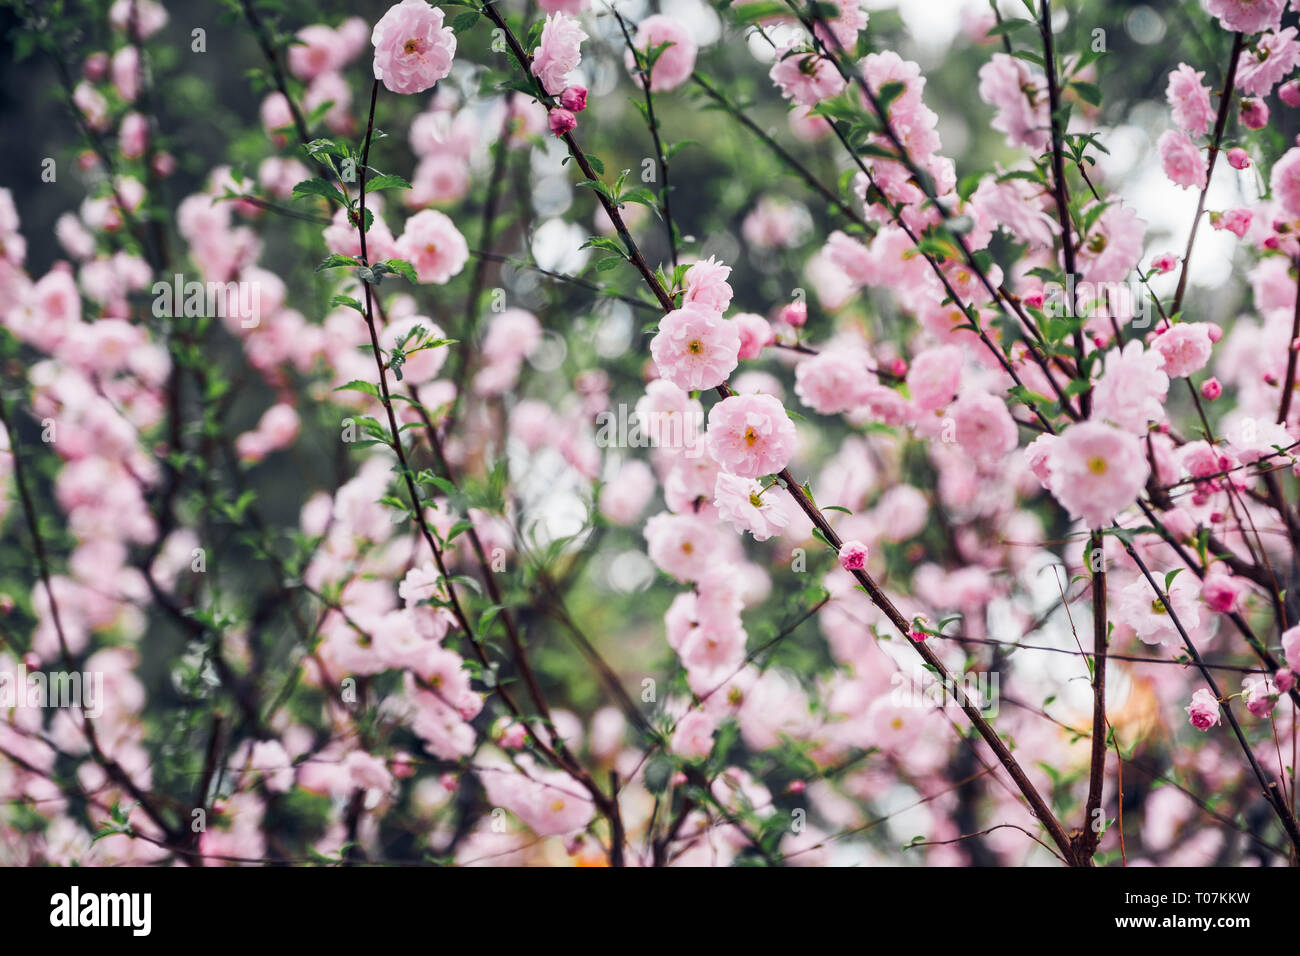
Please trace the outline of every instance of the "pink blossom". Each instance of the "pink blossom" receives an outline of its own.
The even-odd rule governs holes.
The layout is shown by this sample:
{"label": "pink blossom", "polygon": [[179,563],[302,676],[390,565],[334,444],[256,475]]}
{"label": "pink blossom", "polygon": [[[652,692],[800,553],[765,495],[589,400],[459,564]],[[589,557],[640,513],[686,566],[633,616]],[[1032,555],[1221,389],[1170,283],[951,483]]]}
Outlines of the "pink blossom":
{"label": "pink blossom", "polygon": [[1104,211],[1090,231],[1086,240],[1077,250],[1078,267],[1089,282],[1116,282],[1124,280],[1140,259],[1145,238],[1145,222],[1137,218],[1135,210],[1119,206],[1111,206]]}
{"label": "pink blossom", "polygon": [[1207,400],[1212,401],[1216,400],[1221,396],[1223,391],[1222,386],[1217,378],[1211,377],[1203,382],[1200,389],[1201,395]]}
{"label": "pink blossom", "polygon": [[1152,260],[1150,268],[1152,272],[1158,274],[1166,274],[1172,271],[1177,266],[1178,258],[1172,253],[1165,253]]}
{"label": "pink blossom", "polygon": [[575,129],[577,124],[575,115],[569,110],[562,108],[551,108],[548,113],[548,125],[551,132],[557,137],[561,137]]}
{"label": "pink blossom", "polygon": [[597,506],[602,515],[617,524],[630,525],[636,520],[653,494],[656,486],[653,473],[645,463],[634,459],[625,463],[614,478],[602,487]]}
{"label": "pink blossom", "polygon": [[775,336],[769,323],[764,317],[753,313],[738,313],[730,319],[736,326],[740,340],[738,359],[749,360],[758,358],[764,348],[775,341]]}
{"label": "pink blossom", "polygon": [[1219,213],[1211,212],[1210,217],[1211,227],[1217,230],[1226,230],[1236,235],[1239,239],[1244,237],[1249,230],[1253,219],[1253,214],[1251,210],[1243,208],[1238,208]]}
{"label": "pink blossom", "polygon": [[1122,511],[1134,503],[1145,485],[1150,469],[1139,439],[1133,435],[1098,422],[1084,422],[1069,426],[1050,447],[1046,464],[1049,471],[1049,490],[1074,519],[1083,519],[1090,528],[1104,527]]}
{"label": "pink blossom", "polygon": [[916,355],[905,379],[914,404],[920,411],[933,411],[947,406],[957,394],[960,386],[963,361],[961,348],[949,345],[928,349]]}
{"label": "pink blossom", "polygon": [[1148,422],[1162,418],[1164,402],[1170,378],[1163,369],[1165,360],[1161,350],[1145,350],[1140,341],[1131,340],[1121,349],[1113,349],[1106,355],[1105,372],[1094,388],[1094,409],[1097,414],[1126,430],[1140,434],[1146,431]]}
{"label": "pink blossom", "polygon": [[1239,116],[1242,123],[1246,128],[1253,130],[1263,129],[1268,123],[1270,112],[1268,107],[1262,99],[1256,98],[1243,97],[1240,102]]}
{"label": "pink blossom", "polygon": [[166,25],[169,19],[167,10],[154,0],[115,0],[109,11],[109,21],[113,28],[120,32],[129,32],[133,38],[143,40],[151,36]]}
{"label": "pink blossom", "polygon": [[1268,96],[1276,85],[1286,77],[1300,61],[1300,43],[1296,42],[1297,31],[1295,27],[1289,27],[1284,30],[1266,33],[1257,39],[1254,50],[1248,49],[1243,52],[1236,75],[1236,87],[1244,94],[1252,94],[1264,97]]}
{"label": "pink blossom", "polygon": [[1168,129],[1158,140],[1157,147],[1165,174],[1174,183],[1184,188],[1204,188],[1207,182],[1208,168],[1206,159],[1199,149],[1185,133]]}
{"label": "pink blossom", "polygon": [[1250,159],[1249,154],[1246,150],[1239,147],[1231,148],[1227,153],[1227,158],[1231,167],[1238,170],[1246,169],[1250,167]]}
{"label": "pink blossom", "polygon": [[1152,343],[1152,349],[1164,358],[1163,373],[1172,378],[1186,377],[1205,367],[1212,354],[1212,343],[1208,324],[1181,322],[1159,334]]}
{"label": "pink blossom", "polygon": [[532,73],[537,76],[546,92],[555,95],[561,94],[567,86],[567,77],[581,62],[581,43],[589,37],[581,27],[577,20],[562,13],[547,14],[537,49],[533,52]]}
{"label": "pink blossom", "polygon": [[147,147],[149,133],[148,122],[140,113],[132,112],[124,116],[119,128],[119,147],[124,157],[128,159],[134,159],[143,155]]}
{"label": "pink blossom", "polygon": [[[654,14],[641,21],[634,39],[634,47],[644,55],[648,51],[667,43],[672,45],[665,48],[651,68],[649,86],[651,92],[666,92],[680,86],[690,75],[694,68],[697,50],[695,44],[685,26],[671,17],[661,14]],[[635,70],[636,63],[631,50],[625,53],[626,68],[631,72]]]}
{"label": "pink blossom", "polygon": [[1300,147],[1292,147],[1273,166],[1270,177],[1270,189],[1274,198],[1291,219],[1300,219]]}
{"label": "pink blossom", "polygon": [[824,350],[817,355],[801,361],[795,370],[795,393],[804,404],[823,414],[839,414],[853,409],[863,402],[863,385],[869,384],[868,355],[861,349],[837,348]]}
{"label": "pink blossom", "polygon": [[717,719],[703,710],[692,710],[679,720],[673,734],[670,745],[671,751],[683,757],[699,759],[708,757],[713,747],[713,735],[717,728]]}
{"label": "pink blossom", "polygon": [[694,514],[678,514],[660,513],[647,520],[644,530],[650,559],[658,568],[680,581],[699,581],[713,566],[714,557],[720,545],[716,524]]}
{"label": "pink blossom", "polygon": [[[420,283],[444,284],[461,271],[468,259],[468,247],[464,238],[449,217],[437,210],[424,210],[407,219],[402,235],[396,240],[397,256],[413,264]],[[405,0],[405,2],[419,2],[419,0]]]}
{"label": "pink blossom", "polygon": [[721,472],[717,475],[714,496],[714,504],[717,509],[719,519],[727,523],[739,533],[750,532],[756,541],[764,541],[776,534],[787,525],[789,518],[786,502],[781,499],[779,489],[766,489],[753,479]]}
{"label": "pink blossom", "polygon": [[959,398],[948,410],[955,425],[956,441],[963,451],[978,462],[993,463],[1017,447],[1018,435],[1014,419],[1003,400],[987,392],[972,389]]}
{"label": "pink blossom", "polygon": [[347,62],[346,49],[340,35],[330,27],[318,24],[305,27],[296,33],[296,39],[303,42],[290,45],[288,49],[288,63],[290,72],[301,80],[309,81],[321,74],[338,70]]}
{"label": "pink blossom", "polygon": [[727,281],[732,269],[711,256],[708,260],[695,262],[687,270],[684,278],[685,288],[683,299],[684,304],[691,304],[719,314],[724,313],[729,305],[733,294]]}
{"label": "pink blossom", "polygon": [[1247,590],[1243,582],[1230,574],[1217,569],[1207,574],[1201,584],[1201,597],[1209,608],[1219,613],[1229,614],[1239,610],[1241,597]]}
{"label": "pink blossom", "polygon": [[1260,678],[1248,677],[1243,680],[1243,696],[1248,712],[1260,719],[1266,719],[1271,715],[1276,704],[1280,693],[1279,687],[1267,677]]}
{"label": "pink blossom", "polygon": [[838,95],[846,87],[846,81],[836,68],[828,59],[812,53],[795,51],[794,47],[787,47],[779,53],[770,71],[770,78],[780,89],[783,96],[798,105],[813,106],[825,99]]}
{"label": "pink blossom", "polygon": [[780,401],[771,395],[733,395],[715,404],[709,413],[706,437],[710,455],[732,474],[753,478],[782,471],[792,457],[796,439],[796,430]]}
{"label": "pink blossom", "polygon": [[660,375],[683,389],[692,390],[714,387],[722,383],[738,364],[740,337],[735,324],[723,319],[715,312],[691,305],[669,312],[660,322],[659,330],[650,343],[651,353]]}
{"label": "pink blossom", "polygon": [[1177,69],[1170,73],[1166,96],[1172,111],[1174,123],[1191,136],[1202,136],[1206,134],[1210,123],[1215,114],[1210,99],[1210,89],[1202,82],[1204,71],[1195,71],[1185,63],[1180,63]]}
{"label": "pink blossom", "polygon": [[1280,27],[1282,13],[1286,8],[1287,0],[1208,0],[1207,4],[1208,12],[1219,18],[1225,30],[1250,34]]}
{"label": "pink blossom", "polygon": [[1189,720],[1193,727],[1200,731],[1206,731],[1220,722],[1219,702],[1213,693],[1207,689],[1202,688],[1193,693],[1190,705],[1185,709],[1189,716]]}
{"label": "pink blossom", "polygon": [[454,31],[444,24],[444,12],[422,0],[403,0],[388,10],[375,25],[370,38],[374,49],[373,74],[389,91],[400,94],[412,94],[425,91],[450,73],[457,45]]}
{"label": "pink blossom", "polygon": [[998,110],[991,126],[1006,135],[1007,145],[1014,147],[1025,147],[1039,153],[1048,147],[1050,134],[1050,122],[1048,114],[1048,99],[1045,77],[1031,71],[1028,64],[1005,53],[997,53],[979,69],[979,94],[982,100]]}
{"label": "pink blossom", "polygon": [[560,103],[563,108],[573,113],[581,112],[586,108],[588,92],[586,88],[581,86],[567,86],[560,96]]}
{"label": "pink blossom", "polygon": [[[1116,619],[1132,628],[1140,640],[1148,644],[1180,645],[1181,639],[1174,617],[1189,631],[1199,624],[1200,614],[1194,586],[1186,582],[1183,575],[1178,575],[1166,588],[1170,607],[1157,594],[1145,577],[1140,576],[1120,591],[1115,607]],[[1162,575],[1153,574],[1158,582]]]}
{"label": "pink blossom", "polygon": [[1284,631],[1281,637],[1281,643],[1286,662],[1293,671],[1300,669],[1300,626],[1294,626]]}
{"label": "pink blossom", "polygon": [[838,553],[838,559],[841,567],[848,571],[860,571],[865,569],[868,556],[868,547],[856,539],[843,542]]}
{"label": "pink blossom", "polygon": [[1279,668],[1274,675],[1274,680],[1280,692],[1288,695],[1296,683],[1296,676],[1292,671],[1286,668]]}
{"label": "pink blossom", "polygon": [[1286,105],[1294,108],[1300,106],[1300,80],[1292,79],[1281,85],[1278,90],[1278,95]]}

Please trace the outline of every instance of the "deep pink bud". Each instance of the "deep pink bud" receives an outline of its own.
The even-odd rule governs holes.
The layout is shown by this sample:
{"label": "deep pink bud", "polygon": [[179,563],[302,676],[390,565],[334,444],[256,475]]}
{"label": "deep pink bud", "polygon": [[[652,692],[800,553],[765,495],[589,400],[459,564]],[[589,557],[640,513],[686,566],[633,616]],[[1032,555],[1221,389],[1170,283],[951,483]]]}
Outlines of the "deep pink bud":
{"label": "deep pink bud", "polygon": [[1269,111],[1267,105],[1260,98],[1243,98],[1240,107],[1240,120],[1248,129],[1257,130],[1267,125],[1269,118]]}
{"label": "deep pink bud", "polygon": [[1281,85],[1278,89],[1278,95],[1287,106],[1296,107],[1300,106],[1300,81],[1296,80],[1291,80]]}
{"label": "deep pink bud", "polygon": [[1274,677],[1274,681],[1279,690],[1283,693],[1289,693],[1295,683],[1295,676],[1293,672],[1286,668],[1280,668],[1276,673]]}
{"label": "deep pink bud", "polygon": [[1211,377],[1203,382],[1200,390],[1203,397],[1209,401],[1213,401],[1219,398],[1222,394],[1222,387],[1217,378]]}
{"label": "deep pink bud", "polygon": [[587,88],[579,86],[569,86],[561,93],[559,100],[562,107],[574,113],[583,111],[587,104]]}
{"label": "deep pink bud", "polygon": [[868,552],[868,548],[858,540],[852,540],[842,543],[839,553],[839,562],[844,569],[850,571],[865,569]]}
{"label": "deep pink bud", "polygon": [[565,135],[577,127],[576,118],[570,110],[562,108],[554,108],[549,111],[548,119],[549,127],[553,134],[558,137]]}
{"label": "deep pink bud", "polygon": [[795,328],[799,328],[805,325],[807,320],[807,302],[799,301],[790,304],[784,307],[781,312],[780,317],[782,321]]}
{"label": "deep pink bud", "polygon": [[1249,154],[1243,149],[1238,147],[1228,150],[1227,157],[1229,163],[1234,169],[1241,170],[1249,168],[1250,164]]}

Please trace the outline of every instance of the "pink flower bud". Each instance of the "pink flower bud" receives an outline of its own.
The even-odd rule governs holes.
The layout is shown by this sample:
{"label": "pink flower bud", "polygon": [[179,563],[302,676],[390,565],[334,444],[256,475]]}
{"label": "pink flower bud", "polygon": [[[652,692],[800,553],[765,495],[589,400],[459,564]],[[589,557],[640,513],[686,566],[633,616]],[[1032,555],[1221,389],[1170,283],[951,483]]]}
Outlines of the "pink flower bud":
{"label": "pink flower bud", "polygon": [[907,363],[902,357],[897,357],[889,363],[888,370],[892,375],[898,378],[903,378],[907,375],[908,369]]}
{"label": "pink flower bud", "polygon": [[801,328],[806,324],[807,318],[807,306],[806,302],[800,301],[789,304],[783,308],[780,315],[780,319],[789,325],[795,328]]}
{"label": "pink flower bud", "polygon": [[1219,398],[1222,394],[1222,387],[1217,378],[1212,377],[1203,382],[1200,390],[1202,395],[1206,400],[1213,401]]}
{"label": "pink flower bud", "polygon": [[549,128],[555,136],[560,137],[570,132],[577,127],[576,118],[570,110],[563,108],[554,108],[549,111],[548,120]]}
{"label": "pink flower bud", "polygon": [[1279,690],[1283,693],[1289,693],[1295,684],[1295,674],[1290,670],[1286,668],[1281,668],[1274,674],[1274,681]]}
{"label": "pink flower bud", "polygon": [[1221,327],[1214,322],[1203,323],[1212,343],[1216,343],[1222,339],[1224,333]]}
{"label": "pink flower bud", "polygon": [[1240,107],[1240,120],[1248,129],[1257,130],[1267,125],[1269,118],[1269,109],[1262,99],[1256,98],[1243,98]]}
{"label": "pink flower bud", "polygon": [[1278,95],[1287,106],[1294,107],[1300,107],[1300,80],[1293,79],[1281,85],[1278,89]]}
{"label": "pink flower bud", "polygon": [[1172,253],[1167,252],[1153,260],[1151,264],[1151,270],[1159,274],[1165,274],[1170,272],[1176,267],[1178,260],[1176,256]]}
{"label": "pink flower bud", "polygon": [[1238,147],[1228,150],[1227,157],[1229,163],[1234,169],[1241,170],[1249,168],[1250,164],[1249,154],[1243,149]]}
{"label": "pink flower bud", "polygon": [[793,780],[788,787],[788,792],[795,794],[802,794],[806,788],[806,783],[802,780]]}
{"label": "pink flower bud", "polygon": [[574,113],[582,112],[587,106],[587,88],[579,86],[569,86],[561,93],[559,100],[562,107]]}
{"label": "pink flower bud", "polygon": [[102,81],[107,74],[109,59],[107,53],[101,51],[92,54],[84,61],[82,69],[83,77],[92,83]]}
{"label": "pink flower bud", "polygon": [[839,553],[839,562],[844,569],[850,571],[857,571],[865,569],[868,552],[867,547],[859,541],[853,540],[842,543]]}

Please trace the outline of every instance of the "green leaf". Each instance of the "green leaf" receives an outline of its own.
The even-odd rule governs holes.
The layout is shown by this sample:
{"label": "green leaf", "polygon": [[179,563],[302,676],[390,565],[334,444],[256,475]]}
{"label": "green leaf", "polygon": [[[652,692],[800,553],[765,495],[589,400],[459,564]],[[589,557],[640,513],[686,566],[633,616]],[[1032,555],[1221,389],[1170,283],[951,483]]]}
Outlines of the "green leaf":
{"label": "green leaf", "polygon": [[1070,85],[1084,101],[1093,106],[1100,106],[1102,101],[1102,93],[1100,88],[1094,83],[1082,81],[1075,81]]}
{"label": "green leaf", "polygon": [[327,269],[352,266],[357,267],[361,265],[360,261],[352,257],[336,254],[332,254],[324,259],[315,269],[316,273]]}
{"label": "green leaf", "polygon": [[381,398],[379,391],[374,385],[368,382],[360,380],[354,380],[334,389],[336,392],[345,390],[361,392],[377,399]]}
{"label": "green leaf", "polygon": [[313,178],[297,183],[293,188],[292,194],[294,198],[317,196],[323,197],[345,208],[348,206],[348,201],[338,189],[323,179],[319,178]]}
{"label": "green leaf", "polygon": [[409,262],[399,259],[391,258],[383,261],[383,265],[387,266],[389,270],[402,276],[409,282],[413,284],[418,284],[419,280],[416,272],[414,268]]}
{"label": "green leaf", "polygon": [[383,174],[366,181],[367,192],[376,192],[381,190],[394,188],[401,189],[412,189],[411,184],[403,177],[393,174]]}
{"label": "green leaf", "polygon": [[468,10],[456,15],[451,21],[450,26],[456,34],[460,34],[472,28],[476,23],[479,18],[479,14],[477,10]]}

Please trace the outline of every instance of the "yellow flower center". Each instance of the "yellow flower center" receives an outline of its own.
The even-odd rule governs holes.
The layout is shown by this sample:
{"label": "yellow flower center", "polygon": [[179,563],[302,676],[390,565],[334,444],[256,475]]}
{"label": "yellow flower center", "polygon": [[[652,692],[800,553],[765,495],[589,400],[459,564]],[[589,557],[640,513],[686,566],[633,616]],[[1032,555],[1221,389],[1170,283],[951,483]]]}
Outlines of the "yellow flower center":
{"label": "yellow flower center", "polygon": [[1102,456],[1094,456],[1088,460],[1087,465],[1089,471],[1097,475],[1104,475],[1108,469],[1108,463]]}
{"label": "yellow flower center", "polygon": [[758,436],[753,427],[748,427],[744,434],[744,439],[747,445],[752,447],[758,440]]}
{"label": "yellow flower center", "polygon": [[418,53],[420,46],[418,38],[412,37],[406,41],[403,48],[405,54],[411,54]]}
{"label": "yellow flower center", "polygon": [[697,339],[688,343],[687,349],[691,354],[698,355],[703,352],[703,343]]}

